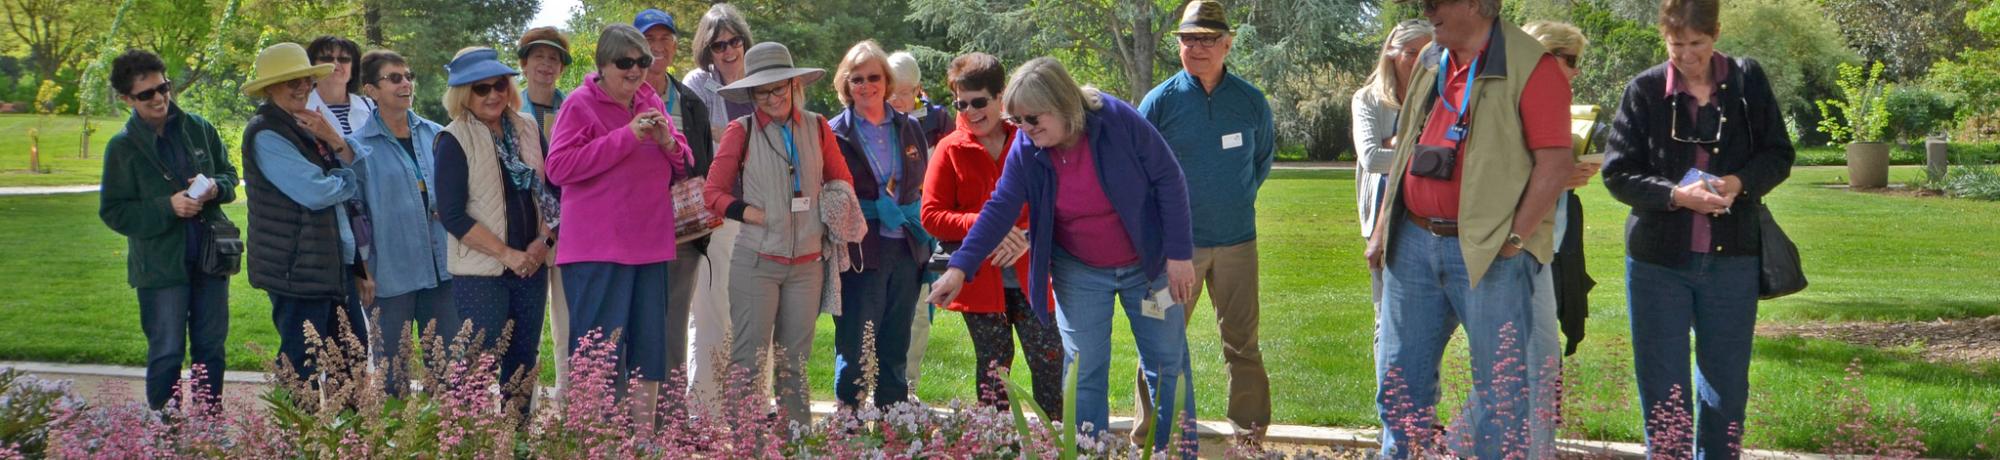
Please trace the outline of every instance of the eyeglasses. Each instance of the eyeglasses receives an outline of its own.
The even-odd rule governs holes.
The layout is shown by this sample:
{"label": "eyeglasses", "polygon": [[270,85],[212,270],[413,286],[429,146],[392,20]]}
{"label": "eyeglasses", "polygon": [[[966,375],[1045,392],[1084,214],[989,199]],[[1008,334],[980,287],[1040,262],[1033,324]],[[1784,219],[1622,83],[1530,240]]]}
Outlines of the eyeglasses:
{"label": "eyeglasses", "polygon": [[316,87],[316,80],[312,77],[303,77],[296,79],[290,80],[282,83],[283,86],[290,90],[298,90],[302,86],[308,88]]}
{"label": "eyeglasses", "polygon": [[1570,69],[1577,69],[1580,58],[1580,54],[1552,52],[1551,55],[1552,55],[1565,63]]}
{"label": "eyeglasses", "polygon": [[881,83],[884,79],[883,75],[879,74],[872,74],[870,75],[858,75],[852,76],[848,79],[849,85],[860,85],[864,83]]}
{"label": "eyeglasses", "polygon": [[957,110],[962,111],[970,109],[984,109],[989,105],[990,97],[978,97],[968,100],[954,100],[953,105]]}
{"label": "eyeglasses", "polygon": [[373,81],[378,82],[385,80],[389,81],[392,84],[401,84],[408,81],[414,82],[415,76],[414,72],[404,72],[402,73],[390,73],[377,78]]}
{"label": "eyeglasses", "polygon": [[352,57],[343,55],[338,56],[330,55],[323,55],[314,58],[314,62],[319,63],[336,62],[340,64],[348,64],[352,63],[353,59]]}
{"label": "eyeglasses", "polygon": [[150,101],[157,95],[167,95],[171,93],[173,84],[171,80],[167,80],[162,83],[144,91],[137,92],[127,95],[136,101]]}
{"label": "eyeglasses", "polygon": [[[1687,138],[1682,136],[1678,129],[1679,120],[1684,112],[1679,108],[1681,96],[1673,96],[1671,106],[1672,120],[1670,126],[1670,138],[1679,142],[1695,144],[1717,144],[1722,140],[1723,128],[1728,120],[1726,113],[1719,104],[1713,106],[1719,117],[1712,136],[1708,138]],[[1695,114],[1697,126],[1699,126],[1698,118],[1704,110],[1698,107]]]}
{"label": "eyeglasses", "polygon": [[637,58],[625,57],[627,58],[619,58],[612,61],[613,65],[620,70],[629,70],[636,66],[639,68],[649,68],[653,63],[652,57],[648,56],[641,56]]}
{"label": "eyeglasses", "polygon": [[741,37],[735,37],[728,40],[722,40],[711,43],[708,48],[713,53],[720,53],[725,51],[732,47],[736,48],[740,48],[747,45],[747,40]]}
{"label": "eyeglasses", "polygon": [[1015,116],[1004,118],[1003,120],[1018,126],[1038,126],[1041,115],[1025,115],[1023,116]]}
{"label": "eyeglasses", "polygon": [[475,95],[481,97],[486,97],[495,90],[506,91],[511,85],[507,79],[503,78],[493,83],[483,83],[472,85],[470,88]]}
{"label": "eyeglasses", "polygon": [[1190,47],[1211,48],[1219,44],[1224,35],[1219,34],[1205,34],[1201,35],[1180,35],[1178,38],[1180,44],[1184,47]]}
{"label": "eyeglasses", "polygon": [[761,101],[766,99],[775,98],[778,96],[787,94],[792,86],[788,83],[777,87],[767,89],[761,88],[752,89],[753,96],[756,100]]}

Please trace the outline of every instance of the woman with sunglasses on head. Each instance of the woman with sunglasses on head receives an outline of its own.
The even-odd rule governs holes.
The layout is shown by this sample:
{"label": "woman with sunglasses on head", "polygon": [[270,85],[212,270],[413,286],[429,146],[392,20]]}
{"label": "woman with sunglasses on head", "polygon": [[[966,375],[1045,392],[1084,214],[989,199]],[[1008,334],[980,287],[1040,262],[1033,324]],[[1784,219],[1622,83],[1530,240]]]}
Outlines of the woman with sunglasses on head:
{"label": "woman with sunglasses on head", "polygon": [[[870,227],[860,246],[850,252],[858,271],[841,273],[842,307],[836,318],[835,395],[843,407],[857,406],[861,398],[862,355],[873,354],[878,364],[872,401],[880,407],[907,400],[909,391],[905,370],[919,285],[935,242],[918,222],[923,173],[928,163],[928,139],[914,119],[895,110],[886,99],[895,83],[885,51],[871,39],[851,46],[836,71],[834,86],[845,109],[829,122],[850,171],[854,172],[854,186]],[[864,330],[874,330],[874,350],[862,350]]]}
{"label": "woman with sunglasses on head", "polygon": [[[415,75],[402,55],[388,50],[373,50],[360,60],[362,91],[380,104],[371,121],[354,134],[355,140],[373,161],[362,162],[355,168],[361,179],[363,199],[367,202],[374,241],[368,259],[376,283],[375,298],[367,300],[375,327],[368,341],[372,359],[385,378],[384,389],[391,396],[401,396],[409,386],[402,373],[410,363],[402,352],[413,338],[426,345],[432,337],[451,342],[462,324],[453,300],[448,248],[449,234],[437,218],[435,151],[435,141],[444,128],[412,111],[416,86]],[[419,329],[408,327],[413,321]]]}
{"label": "woman with sunglasses on head", "polygon": [[[717,371],[725,365],[728,352],[722,347],[731,330],[729,293],[730,263],[734,255],[735,240],[741,229],[738,221],[726,220],[707,237],[704,248],[706,275],[698,278],[706,285],[696,287],[689,317],[689,383],[698,398],[709,398],[720,394],[723,374]],[[728,3],[716,3],[700,18],[692,45],[695,57],[696,68],[685,76],[683,82],[705,105],[713,148],[719,151],[721,138],[729,121],[752,114],[756,107],[748,101],[732,101],[722,96],[719,89],[745,77],[745,55],[751,41],[749,26],[739,11]]]}
{"label": "woman with sunglasses on head", "polygon": [[[1735,458],[1739,453],[1749,390],[1749,370],[1759,297],[1762,197],[1788,178],[1795,154],[1766,73],[1754,60],[1729,58],[1713,50],[1720,29],[1718,0],[1665,0],[1658,21],[1669,60],[1638,75],[1627,86],[1610,131],[1602,174],[1612,196],[1632,207],[1626,230],[1628,298],[1637,381],[1643,414],[1673,414],[1646,418],[1647,439],[1660,440],[1659,431],[1693,411],[1693,436],[1647,446],[1652,455],[1689,458]],[[1698,372],[1691,372],[1688,356],[1692,347]]]}
{"label": "woman with sunglasses on head", "polygon": [[372,298],[361,253],[368,243],[356,220],[364,218],[356,204],[360,197],[359,177],[353,168],[366,157],[358,144],[341,136],[335,123],[306,106],[317,80],[333,72],[333,64],[311,65],[305,49],[295,43],[280,43],[261,50],[254,65],[254,78],[243,85],[245,95],[262,99],[254,117],[245,125],[242,145],[248,203],[247,270],[251,286],[266,291],[271,298],[273,322],[280,336],[280,365],[288,372],[317,388],[318,359],[308,359],[306,330],[310,327],[321,337],[362,340],[367,334],[359,299]]}
{"label": "woman with sunglasses on head", "polygon": [[[976,358],[975,379],[980,402],[1006,408],[1010,397],[1002,380],[1014,361],[1015,338],[1018,334],[1031,377],[1034,400],[1044,413],[1059,418],[1063,411],[1061,388],[1063,349],[1054,324],[1044,322],[1031,310],[1027,285],[1029,264],[1017,263],[1027,252],[1027,214],[1015,212],[1016,219],[994,254],[988,257],[982,268],[998,275],[977,278],[966,284],[965,293],[942,307],[965,314],[966,327],[972,338]],[[942,139],[925,175],[921,221],[928,232],[954,245],[966,238],[1005,169],[1016,127],[1003,122],[1000,95],[1005,90],[1006,73],[998,59],[985,53],[970,53],[953,59],[947,74],[957,112],[956,129]],[[1033,291],[1046,307],[1048,289]]]}
{"label": "woman with sunglasses on head", "polygon": [[[822,69],[795,67],[790,51],[782,44],[767,42],[752,46],[743,57],[752,71],[719,92],[730,101],[755,103],[757,111],[728,124],[703,194],[709,210],[742,223],[730,267],[731,344],[729,372],[747,372],[760,386],[771,373],[781,413],[791,422],[811,423],[806,366],[828,283],[827,266],[821,255],[841,248],[826,244],[829,234],[854,235],[853,228],[831,229],[823,217],[825,191],[843,187],[852,180],[838,142],[823,116],[804,109],[804,88],[825,74]],[[766,357],[772,355],[775,369],[765,369]]]}
{"label": "woman with sunglasses on head", "polygon": [[324,35],[313,40],[305,47],[313,65],[332,65],[332,71],[323,79],[316,82],[316,86],[308,101],[308,109],[320,112],[342,136],[352,136],[373,118],[372,113],[376,108],[376,102],[360,94],[361,81],[358,64],[361,57],[358,44],[345,38],[331,35]]}
{"label": "woman with sunglasses on head", "polygon": [[649,67],[668,64],[656,61],[639,31],[630,25],[614,24],[602,28],[595,53],[596,68],[565,101],[553,132],[548,179],[564,191],[561,206],[563,243],[557,255],[570,312],[569,341],[572,351],[584,335],[595,332],[607,339],[615,337],[616,382],[622,389],[628,385],[634,421],[651,427],[660,383],[683,364],[674,350],[685,346],[685,323],[669,327],[669,318],[686,319],[686,312],[669,312],[669,290],[689,287],[669,285],[668,263],[677,258],[672,182],[688,177],[693,159],[689,146],[670,118],[657,92],[645,81]]}
{"label": "woman with sunglasses on head", "polygon": [[[452,119],[435,141],[438,211],[444,229],[452,235],[447,262],[457,313],[471,325],[467,332],[483,339],[481,351],[500,354],[500,376],[509,409],[518,407],[517,417],[529,414],[537,382],[533,373],[521,373],[537,363],[547,287],[545,267],[553,243],[554,200],[544,178],[544,158],[535,122],[519,112],[521,101],[510,84],[519,72],[499,62],[497,52],[489,47],[461,49],[446,67],[448,78],[443,104]],[[511,335],[510,341],[496,350],[501,335]]]}
{"label": "woman with sunglasses on head", "polygon": [[[1152,390],[1157,427],[1184,426],[1173,419],[1176,404],[1187,404],[1185,439],[1193,439],[1194,387],[1179,385],[1190,372],[1184,308],[1195,287],[1193,233],[1186,183],[1177,160],[1162,136],[1134,107],[1094,88],[1079,87],[1058,61],[1044,56],[1028,62],[1011,76],[1001,100],[1018,129],[999,181],[945,272],[933,286],[929,302],[950,306],[965,285],[996,253],[1003,260],[1018,257],[1011,242],[1023,205],[1029,214],[1027,293],[1054,288],[1055,308],[1039,296],[1030,296],[1030,311],[1046,324],[1053,309],[1065,349],[1065,367],[1073,362],[1077,370],[1076,425],[1090,425],[1086,434],[1102,434],[1108,427],[1108,373],[1111,355],[1114,303],[1125,307],[1146,385]],[[1157,436],[1153,449],[1163,449],[1171,436]]]}
{"label": "woman with sunglasses on head", "polygon": [[[236,200],[237,173],[214,126],[200,116],[185,112],[172,99],[173,82],[167,80],[165,63],[154,53],[133,49],[113,59],[109,81],[119,100],[131,108],[131,117],[105,147],[99,215],[107,226],[128,239],[128,283],[137,290],[142,331],[147,339],[146,398],[150,408],[158,411],[177,398],[181,368],[185,357],[201,368],[199,391],[220,402],[225,364],[229,314],[229,273],[211,273],[201,268],[201,243],[212,236],[206,222],[229,221],[220,206]],[[214,180],[212,184],[196,186],[198,175]]]}

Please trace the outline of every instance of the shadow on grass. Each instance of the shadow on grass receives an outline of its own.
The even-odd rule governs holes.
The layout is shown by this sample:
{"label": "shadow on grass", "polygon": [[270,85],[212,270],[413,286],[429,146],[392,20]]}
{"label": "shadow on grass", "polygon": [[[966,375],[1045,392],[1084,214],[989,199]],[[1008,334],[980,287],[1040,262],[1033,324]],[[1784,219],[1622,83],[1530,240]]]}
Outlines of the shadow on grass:
{"label": "shadow on grass", "polygon": [[1759,307],[1769,312],[1769,317],[1783,321],[1794,320],[1823,321],[1930,321],[1942,319],[1956,320],[2000,315],[2000,306],[1993,303],[1961,300],[1935,301],[1914,300],[1907,298],[1809,298],[1790,300],[1767,301]]}

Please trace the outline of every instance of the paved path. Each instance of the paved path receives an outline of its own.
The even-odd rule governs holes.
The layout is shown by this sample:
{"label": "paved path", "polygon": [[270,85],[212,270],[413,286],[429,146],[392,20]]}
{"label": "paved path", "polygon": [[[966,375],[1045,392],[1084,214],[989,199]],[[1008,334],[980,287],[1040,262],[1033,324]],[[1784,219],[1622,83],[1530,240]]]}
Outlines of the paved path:
{"label": "paved path", "polygon": [[99,190],[99,185],[91,184],[87,185],[51,186],[9,187],[0,187],[0,196],[38,195],[62,194],[95,192]]}

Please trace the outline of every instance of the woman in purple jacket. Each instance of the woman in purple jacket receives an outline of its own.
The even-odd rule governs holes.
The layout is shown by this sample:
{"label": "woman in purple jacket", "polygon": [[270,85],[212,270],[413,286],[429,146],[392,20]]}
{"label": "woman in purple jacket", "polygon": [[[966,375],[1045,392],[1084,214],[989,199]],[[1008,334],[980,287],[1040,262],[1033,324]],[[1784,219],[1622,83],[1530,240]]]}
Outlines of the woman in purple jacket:
{"label": "woman in purple jacket", "polygon": [[[1179,426],[1171,420],[1176,400],[1190,404],[1185,417],[1194,418],[1192,385],[1179,394],[1177,381],[1189,372],[1183,305],[1194,287],[1192,234],[1187,193],[1181,168],[1160,134],[1128,104],[1092,88],[1080,88],[1056,60],[1044,57],[1032,60],[1014,73],[1003,97],[1010,122],[1020,127],[999,184],[944,274],[933,286],[930,303],[947,305],[987,259],[1013,260],[1029,252],[1032,293],[1053,284],[1066,364],[1077,368],[1076,421],[1089,424],[1086,434],[1103,433],[1108,421],[1107,387],[1114,297],[1126,306],[1145,379],[1154,392],[1156,426]],[[1030,229],[1025,237],[1011,231],[1023,205],[1030,209]],[[1049,310],[1038,295],[1032,309],[1045,322]],[[1167,436],[1157,436],[1154,448],[1165,448]]]}

